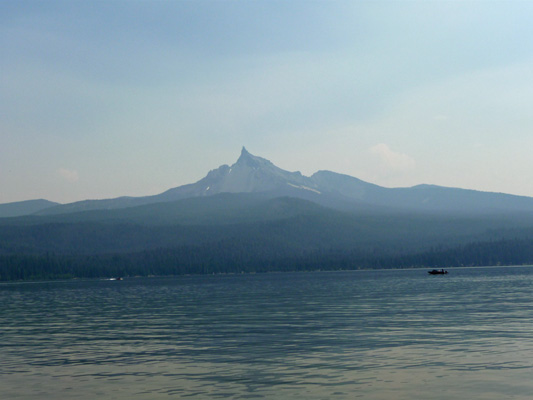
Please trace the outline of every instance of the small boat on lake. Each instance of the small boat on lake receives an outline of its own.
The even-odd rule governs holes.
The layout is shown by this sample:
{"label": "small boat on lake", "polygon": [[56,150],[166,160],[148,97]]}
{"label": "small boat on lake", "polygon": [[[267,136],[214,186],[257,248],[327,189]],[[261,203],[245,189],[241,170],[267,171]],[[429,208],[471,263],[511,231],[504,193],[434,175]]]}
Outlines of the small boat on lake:
{"label": "small boat on lake", "polygon": [[447,271],[443,269],[439,270],[434,269],[430,271],[428,271],[429,274],[434,275],[441,275],[448,274],[448,271]]}

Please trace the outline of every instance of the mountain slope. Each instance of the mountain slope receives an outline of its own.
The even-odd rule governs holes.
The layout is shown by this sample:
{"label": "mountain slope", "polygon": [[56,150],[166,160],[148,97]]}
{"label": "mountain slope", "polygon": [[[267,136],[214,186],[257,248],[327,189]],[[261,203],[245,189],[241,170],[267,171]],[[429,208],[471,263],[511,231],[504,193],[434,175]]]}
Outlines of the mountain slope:
{"label": "mountain slope", "polygon": [[156,203],[118,209],[91,210],[60,214],[23,216],[16,218],[0,219],[0,226],[31,226],[47,224],[73,224],[77,223],[130,224],[146,226],[199,225],[224,225],[277,220],[305,214],[317,214],[327,212],[337,212],[309,201],[292,197],[283,197],[271,198],[260,193],[223,193],[211,196],[186,198],[174,201]]}
{"label": "mountain slope", "polygon": [[479,214],[528,212],[533,214],[533,198],[530,197],[446,187],[434,185],[419,185],[408,188],[385,188],[365,182],[353,177],[328,171],[319,171],[311,177],[319,190],[323,193],[328,193],[333,196],[342,196],[375,206],[385,207],[391,210],[403,210],[408,211],[457,213],[466,214],[470,213]]}

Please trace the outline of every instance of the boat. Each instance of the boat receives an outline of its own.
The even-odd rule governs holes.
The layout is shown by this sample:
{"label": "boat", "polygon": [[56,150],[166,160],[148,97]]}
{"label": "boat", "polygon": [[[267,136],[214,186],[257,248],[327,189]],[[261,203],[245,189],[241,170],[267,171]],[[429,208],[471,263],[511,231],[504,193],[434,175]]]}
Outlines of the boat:
{"label": "boat", "polygon": [[448,271],[447,271],[443,269],[439,270],[434,269],[430,271],[428,271],[429,274],[434,275],[441,275],[448,274]]}

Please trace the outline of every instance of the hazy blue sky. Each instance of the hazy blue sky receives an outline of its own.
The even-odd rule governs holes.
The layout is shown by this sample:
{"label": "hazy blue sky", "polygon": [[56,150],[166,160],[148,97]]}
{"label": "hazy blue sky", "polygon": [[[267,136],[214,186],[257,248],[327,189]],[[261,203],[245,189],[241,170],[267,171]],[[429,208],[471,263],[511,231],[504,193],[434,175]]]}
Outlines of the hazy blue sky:
{"label": "hazy blue sky", "polygon": [[153,194],[202,178],[210,169],[235,162],[244,144],[251,153],[267,158],[280,167],[309,175],[321,168],[347,174],[384,186],[393,187],[426,183],[533,196],[533,1],[154,1],[35,1],[3,0],[0,6],[0,203],[36,198],[65,202],[84,199]]}

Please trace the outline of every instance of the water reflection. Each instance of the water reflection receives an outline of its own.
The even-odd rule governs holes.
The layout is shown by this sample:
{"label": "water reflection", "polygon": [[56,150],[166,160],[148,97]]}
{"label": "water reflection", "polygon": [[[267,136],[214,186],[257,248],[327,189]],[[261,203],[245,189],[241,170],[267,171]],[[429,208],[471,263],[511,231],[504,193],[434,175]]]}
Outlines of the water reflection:
{"label": "water reflection", "polygon": [[293,398],[438,399],[463,398],[475,399],[530,398],[533,346],[532,268],[455,269],[447,276],[429,276],[423,271],[370,271],[319,273],[247,275],[138,279],[119,281],[77,281],[0,285],[0,298],[5,307],[1,314],[0,374],[5,398],[40,399],[82,398],[149,399],[177,397],[220,398]]}

